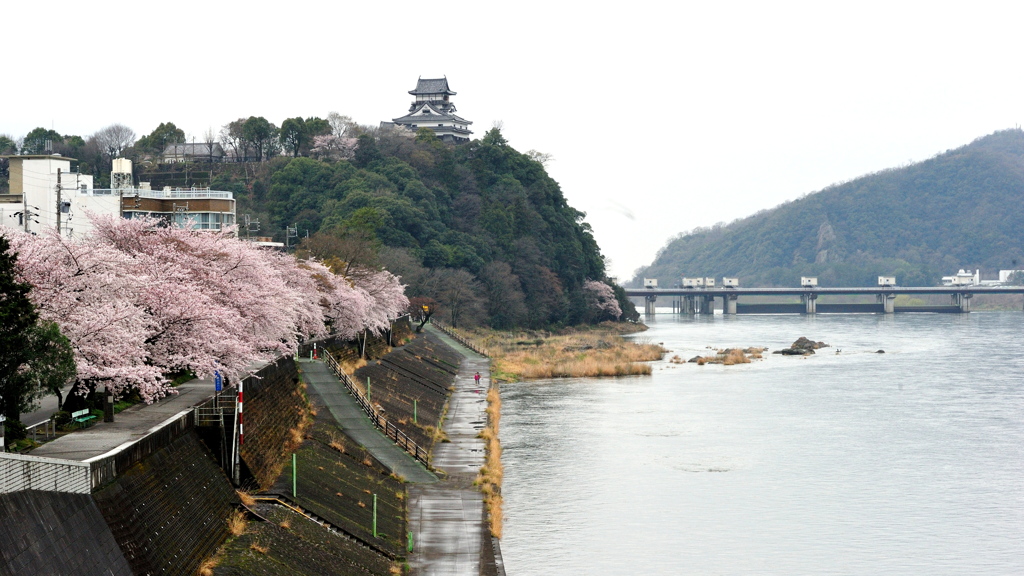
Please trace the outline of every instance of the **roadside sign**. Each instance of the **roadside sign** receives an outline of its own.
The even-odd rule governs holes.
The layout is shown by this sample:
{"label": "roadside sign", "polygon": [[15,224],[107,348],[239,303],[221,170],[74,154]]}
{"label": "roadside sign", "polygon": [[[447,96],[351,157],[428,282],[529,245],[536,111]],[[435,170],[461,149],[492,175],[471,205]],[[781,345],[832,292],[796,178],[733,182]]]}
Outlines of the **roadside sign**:
{"label": "roadside sign", "polygon": [[215,371],[214,379],[215,387],[215,391],[219,392],[222,391],[223,380],[221,375],[219,371]]}

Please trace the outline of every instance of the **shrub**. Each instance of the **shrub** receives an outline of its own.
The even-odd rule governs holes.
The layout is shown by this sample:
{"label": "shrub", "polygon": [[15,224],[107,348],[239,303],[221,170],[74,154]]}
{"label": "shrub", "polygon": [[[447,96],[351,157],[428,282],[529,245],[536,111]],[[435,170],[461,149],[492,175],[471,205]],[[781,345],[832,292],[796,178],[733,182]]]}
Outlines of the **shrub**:
{"label": "shrub", "polygon": [[5,435],[5,441],[9,444],[27,437],[26,426],[19,420],[8,420],[3,423]]}

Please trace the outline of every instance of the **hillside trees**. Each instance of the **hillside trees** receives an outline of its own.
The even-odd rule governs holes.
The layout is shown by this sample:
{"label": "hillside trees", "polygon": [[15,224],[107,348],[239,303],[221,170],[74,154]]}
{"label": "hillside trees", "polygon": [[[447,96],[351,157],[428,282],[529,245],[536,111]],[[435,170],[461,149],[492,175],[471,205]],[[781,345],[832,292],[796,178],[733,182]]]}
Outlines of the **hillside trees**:
{"label": "hillside trees", "polygon": [[[52,150],[52,147],[63,143],[63,136],[54,130],[37,127],[26,134],[22,142],[22,154],[42,154],[47,153]],[[51,148],[47,148],[49,144]]]}
{"label": "hillside trees", "polygon": [[279,132],[276,126],[263,117],[256,117],[252,116],[241,123],[240,139],[246,143],[248,149],[252,151],[257,160],[267,159],[276,152],[276,144]]}
{"label": "hillside trees", "polygon": [[308,154],[316,137],[332,133],[332,125],[326,120],[315,117],[308,118],[304,120],[300,117],[284,119],[280,129],[280,139],[282,147],[294,157]]}
{"label": "hillside trees", "polygon": [[[400,273],[410,295],[437,301],[439,317],[472,323],[539,327],[588,321],[590,302],[583,290],[585,280],[605,281],[604,262],[584,214],[568,205],[557,183],[548,176],[541,162],[512,148],[498,130],[492,130],[481,139],[457,147],[441,142],[430,129],[377,128],[357,127],[346,117],[331,115],[323,122],[331,132],[314,137],[311,148],[301,137],[318,119],[291,118],[284,122],[280,140],[286,143],[290,157],[278,157],[257,166],[224,166],[212,185],[235,192],[239,213],[261,218],[264,233],[283,241],[283,228],[297,226],[301,238],[309,231],[310,239],[301,249],[339,270],[347,268],[350,256],[374,266],[394,264],[376,259],[379,252],[416,262],[415,274]],[[229,123],[221,134],[240,156],[266,157],[243,132],[255,123],[271,129],[256,116]],[[470,275],[458,289],[450,285],[458,270]],[[623,310],[633,309],[623,294],[615,293]],[[513,294],[511,308],[493,304]],[[509,268],[498,267],[483,271],[494,262],[504,263]]]}
{"label": "hillside trees", "polygon": [[136,146],[140,148],[155,154],[160,154],[171,144],[185,143],[185,133],[172,122],[160,123],[149,135],[141,137],[136,143]]}

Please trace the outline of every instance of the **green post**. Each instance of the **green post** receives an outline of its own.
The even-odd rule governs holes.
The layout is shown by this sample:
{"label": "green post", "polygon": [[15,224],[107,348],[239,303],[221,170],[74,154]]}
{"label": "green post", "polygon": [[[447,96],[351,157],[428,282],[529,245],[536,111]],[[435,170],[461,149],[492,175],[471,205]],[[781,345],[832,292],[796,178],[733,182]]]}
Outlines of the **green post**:
{"label": "green post", "polygon": [[372,403],[371,398],[371,382],[370,377],[367,377],[367,401]]}
{"label": "green post", "polygon": [[297,454],[293,453],[292,458],[292,463],[293,495],[292,493],[293,498],[296,497],[297,487],[297,476],[296,459],[296,455]]}
{"label": "green post", "polygon": [[413,552],[414,547],[414,543],[412,531],[408,531],[407,534],[407,552],[409,553]]}
{"label": "green post", "polygon": [[417,416],[417,400],[414,399],[414,423],[418,423]]}
{"label": "green post", "polygon": [[377,536],[377,495],[373,493],[373,510],[372,527],[373,537],[376,538]]}

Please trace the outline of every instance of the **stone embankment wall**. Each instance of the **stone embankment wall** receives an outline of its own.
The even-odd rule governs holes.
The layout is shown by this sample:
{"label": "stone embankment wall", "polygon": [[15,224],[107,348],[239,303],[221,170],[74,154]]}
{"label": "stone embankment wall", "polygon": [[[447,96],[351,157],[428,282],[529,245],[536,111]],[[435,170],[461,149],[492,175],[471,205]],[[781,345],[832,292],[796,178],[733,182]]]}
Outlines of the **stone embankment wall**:
{"label": "stone embankment wall", "polygon": [[101,574],[113,576],[131,576],[132,572],[91,495],[31,490],[0,494],[0,574],[23,575],[40,574],[70,575],[87,574]]}
{"label": "stone embankment wall", "polygon": [[[461,358],[460,355],[434,336],[425,333],[419,335],[405,346],[393,350],[374,362],[357,370],[354,375],[357,384],[365,387],[367,378],[370,378],[370,395],[372,403],[381,407],[389,421],[394,423],[417,444],[429,451],[434,444],[434,434],[426,427],[438,428]],[[414,423],[414,400],[416,416]]]}
{"label": "stone embankment wall", "polygon": [[243,392],[244,398],[244,441],[240,451],[240,455],[260,488],[269,487],[278,475],[286,459],[290,458],[289,445],[297,443],[294,435],[306,413],[306,402],[298,386],[298,372],[295,362],[290,358],[283,358],[259,371],[256,375],[245,380]]}
{"label": "stone embankment wall", "polygon": [[93,496],[123,554],[135,574],[194,574],[203,560],[214,552],[228,536],[226,520],[234,509],[237,497],[229,480],[195,432],[191,431],[179,436],[168,445],[135,464],[109,484],[94,492]]}

